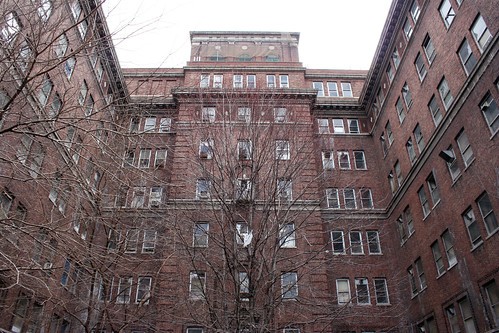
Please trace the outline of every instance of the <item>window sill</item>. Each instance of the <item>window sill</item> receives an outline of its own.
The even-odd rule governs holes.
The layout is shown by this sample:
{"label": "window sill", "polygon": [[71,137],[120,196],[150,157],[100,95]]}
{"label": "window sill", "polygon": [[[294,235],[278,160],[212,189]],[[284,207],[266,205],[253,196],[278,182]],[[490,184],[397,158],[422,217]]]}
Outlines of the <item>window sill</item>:
{"label": "window sill", "polygon": [[369,255],[377,256],[381,256],[384,254],[380,252],[381,253],[369,253]]}
{"label": "window sill", "polygon": [[436,280],[438,280],[443,276],[445,275],[447,271],[445,271],[443,272],[436,277]]}
{"label": "window sill", "polygon": [[[452,187],[461,179],[462,175],[461,171],[459,174],[460,175],[458,175],[452,180],[452,184],[451,187]],[[452,176],[451,177],[452,179]]]}
{"label": "window sill", "polygon": [[453,267],[457,266],[458,262],[455,263],[448,267],[447,271],[450,271]]}
{"label": "window sill", "polygon": [[440,198],[436,203],[435,202],[432,208],[432,210],[433,210],[440,204],[441,200]]}
{"label": "window sill", "polygon": [[470,252],[474,252],[477,248],[481,247],[484,243],[484,242],[482,239],[480,242],[475,245],[471,248]]}

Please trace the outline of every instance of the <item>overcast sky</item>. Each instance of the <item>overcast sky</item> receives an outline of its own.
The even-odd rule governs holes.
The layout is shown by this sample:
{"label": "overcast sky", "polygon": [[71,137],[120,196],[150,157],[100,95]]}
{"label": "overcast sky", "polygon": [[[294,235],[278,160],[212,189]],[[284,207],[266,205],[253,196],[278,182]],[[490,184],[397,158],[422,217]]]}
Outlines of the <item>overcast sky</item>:
{"label": "overcast sky", "polygon": [[189,31],[271,31],[300,32],[299,52],[301,61],[305,67],[317,69],[369,69],[392,0],[317,0],[313,1],[253,0],[247,2],[230,0],[105,0],[104,7],[108,17],[108,23],[122,67],[183,67],[190,58],[190,40]]}

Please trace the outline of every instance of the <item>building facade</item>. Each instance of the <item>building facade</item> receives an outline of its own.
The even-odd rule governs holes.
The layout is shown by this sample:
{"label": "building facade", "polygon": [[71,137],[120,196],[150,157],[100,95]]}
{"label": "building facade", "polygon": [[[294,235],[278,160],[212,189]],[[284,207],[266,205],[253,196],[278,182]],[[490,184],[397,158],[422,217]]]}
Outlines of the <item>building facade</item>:
{"label": "building facade", "polygon": [[394,0],[369,71],[308,69],[298,59],[299,32],[275,32],[191,31],[191,55],[184,68],[164,69],[120,68],[100,7],[92,1],[41,1],[22,4],[5,2],[2,27],[1,140],[1,207],[0,328],[7,332],[363,332],[494,332],[499,329],[498,186],[499,77],[497,56],[499,23],[497,6],[488,0]]}

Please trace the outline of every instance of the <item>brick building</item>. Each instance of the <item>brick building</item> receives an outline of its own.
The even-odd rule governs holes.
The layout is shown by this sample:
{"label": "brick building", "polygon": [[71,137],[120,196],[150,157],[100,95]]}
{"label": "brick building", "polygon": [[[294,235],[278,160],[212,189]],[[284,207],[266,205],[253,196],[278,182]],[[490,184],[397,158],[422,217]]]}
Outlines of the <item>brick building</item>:
{"label": "brick building", "polygon": [[[393,1],[369,71],[307,69],[298,61],[299,32],[191,32],[191,56],[185,67],[176,69],[120,69],[100,10],[94,2],[74,1],[57,6],[51,0],[6,10],[2,29],[3,49],[11,66],[3,67],[2,100],[1,211],[2,215],[1,328],[9,332],[288,332],[495,332],[499,327],[498,261],[498,149],[499,112],[498,51],[499,9],[489,0]],[[56,24],[61,34],[40,33],[40,44],[26,38],[34,53],[25,52],[23,29]]]}

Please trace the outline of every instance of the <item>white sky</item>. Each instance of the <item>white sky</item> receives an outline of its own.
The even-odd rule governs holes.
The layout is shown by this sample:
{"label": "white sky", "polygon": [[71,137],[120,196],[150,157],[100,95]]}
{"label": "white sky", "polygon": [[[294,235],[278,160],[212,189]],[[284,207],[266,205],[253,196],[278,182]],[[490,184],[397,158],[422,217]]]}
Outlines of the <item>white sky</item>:
{"label": "white sky", "polygon": [[119,59],[122,67],[145,67],[149,68],[164,67],[183,67],[190,58],[190,40],[189,31],[269,31],[300,32],[299,52],[300,60],[305,67],[315,69],[368,69],[377,46],[386,17],[392,0],[312,0],[307,1],[261,0],[241,1],[227,0],[105,0],[104,7]]}

